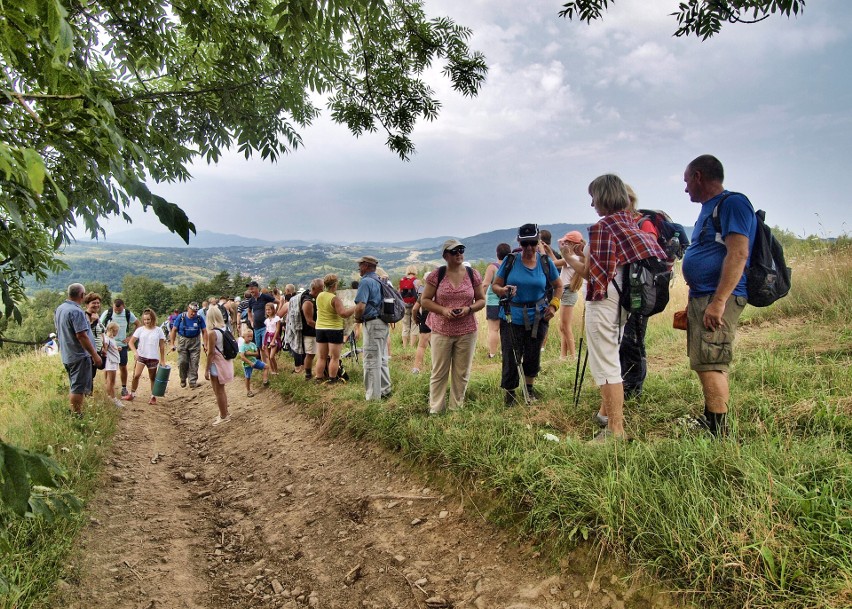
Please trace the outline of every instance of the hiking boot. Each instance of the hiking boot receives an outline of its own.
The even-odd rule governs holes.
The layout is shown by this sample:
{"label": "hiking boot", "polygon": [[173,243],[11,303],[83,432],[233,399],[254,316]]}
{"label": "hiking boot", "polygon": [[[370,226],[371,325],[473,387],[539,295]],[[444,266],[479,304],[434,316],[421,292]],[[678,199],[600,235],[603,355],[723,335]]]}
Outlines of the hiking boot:
{"label": "hiking boot", "polygon": [[184,379],[183,378],[180,382],[180,386],[183,388],[185,388],[187,385],[187,381]]}
{"label": "hiking boot", "polygon": [[128,392],[126,386],[122,386],[121,391],[121,396],[122,398],[127,395],[128,395]]}
{"label": "hiking boot", "polygon": [[530,402],[538,401],[539,395],[535,390],[533,385],[527,385],[526,387]]}
{"label": "hiking boot", "polygon": [[710,433],[715,437],[722,437],[727,436],[728,430],[727,428],[726,413],[713,413],[705,408],[704,414],[696,416],[695,420],[698,427]]}
{"label": "hiking boot", "polygon": [[608,416],[601,415],[599,412],[596,412],[593,418],[601,428],[606,428],[608,425]]}
{"label": "hiking boot", "polygon": [[515,406],[517,403],[517,399],[514,390],[506,390],[504,397],[504,406]]}

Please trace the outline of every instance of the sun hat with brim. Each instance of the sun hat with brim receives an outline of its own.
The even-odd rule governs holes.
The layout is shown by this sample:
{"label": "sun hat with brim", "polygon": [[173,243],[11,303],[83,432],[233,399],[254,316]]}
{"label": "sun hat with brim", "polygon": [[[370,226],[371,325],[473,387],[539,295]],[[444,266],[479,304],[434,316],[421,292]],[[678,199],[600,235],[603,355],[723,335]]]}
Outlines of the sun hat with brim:
{"label": "sun hat with brim", "polygon": [[365,263],[378,266],[379,262],[378,259],[372,256],[366,255],[360,258],[357,262],[358,264],[363,263]]}
{"label": "sun hat with brim", "polygon": [[443,244],[442,249],[442,253],[460,246],[464,247],[463,243],[456,239],[447,239]]}

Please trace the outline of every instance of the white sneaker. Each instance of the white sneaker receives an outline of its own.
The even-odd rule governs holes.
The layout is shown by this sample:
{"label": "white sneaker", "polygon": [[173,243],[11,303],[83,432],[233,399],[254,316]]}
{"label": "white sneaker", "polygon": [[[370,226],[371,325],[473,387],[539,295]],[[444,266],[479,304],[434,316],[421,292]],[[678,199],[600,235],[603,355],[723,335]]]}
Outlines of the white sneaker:
{"label": "white sneaker", "polygon": [[124,406],[120,399],[116,398],[112,398],[114,405],[119,408],[124,408]]}
{"label": "white sneaker", "polygon": [[412,374],[418,374],[420,373],[420,369],[418,368],[412,368]]}
{"label": "white sneaker", "polygon": [[225,423],[229,422],[231,420],[231,416],[229,415],[224,418],[220,417],[222,416],[217,416],[215,420],[213,421],[212,425],[215,426]]}

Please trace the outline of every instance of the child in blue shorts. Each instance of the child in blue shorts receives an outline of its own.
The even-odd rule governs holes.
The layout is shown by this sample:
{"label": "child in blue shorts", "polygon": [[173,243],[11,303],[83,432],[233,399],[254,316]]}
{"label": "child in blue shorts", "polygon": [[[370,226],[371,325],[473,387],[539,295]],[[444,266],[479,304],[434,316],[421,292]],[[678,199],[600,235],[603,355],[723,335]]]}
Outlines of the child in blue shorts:
{"label": "child in blue shorts", "polygon": [[251,390],[251,380],[253,369],[263,370],[263,384],[268,385],[268,371],[266,365],[261,361],[257,359],[258,355],[258,350],[257,345],[253,342],[254,336],[253,332],[251,328],[247,328],[242,332],[243,342],[239,349],[239,358],[242,360],[247,393],[247,397],[253,397],[254,393]]}

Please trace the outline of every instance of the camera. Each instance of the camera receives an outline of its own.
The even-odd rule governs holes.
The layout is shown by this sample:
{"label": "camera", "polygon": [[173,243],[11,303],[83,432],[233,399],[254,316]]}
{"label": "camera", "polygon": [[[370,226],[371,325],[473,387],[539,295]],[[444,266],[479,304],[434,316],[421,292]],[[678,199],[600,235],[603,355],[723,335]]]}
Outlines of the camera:
{"label": "camera", "polygon": [[456,309],[452,309],[452,313],[455,315],[459,315],[463,312],[463,308],[454,308]]}

